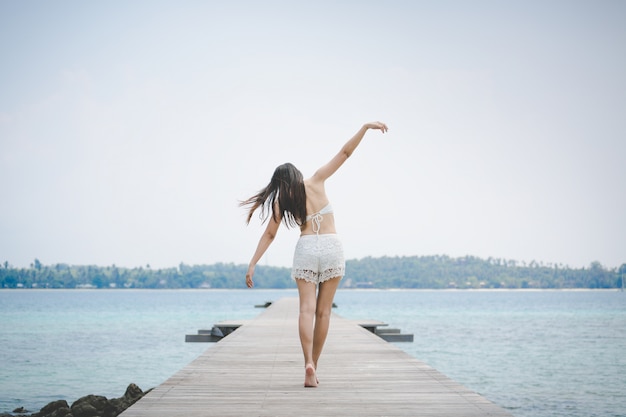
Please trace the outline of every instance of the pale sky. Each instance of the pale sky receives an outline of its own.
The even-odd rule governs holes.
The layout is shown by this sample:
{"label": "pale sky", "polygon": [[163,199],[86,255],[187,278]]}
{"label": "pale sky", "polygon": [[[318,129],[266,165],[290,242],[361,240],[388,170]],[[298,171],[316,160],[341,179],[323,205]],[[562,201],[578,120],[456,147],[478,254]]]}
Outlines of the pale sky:
{"label": "pale sky", "polygon": [[[626,5],[624,1],[219,1],[0,1],[0,261],[26,267],[36,258],[46,264],[172,267],[185,264],[248,263],[264,227],[256,217],[249,227],[238,203],[266,185],[276,165],[291,161],[308,176],[329,160],[363,123],[380,119],[389,125],[389,133],[369,132],[355,154],[326,184],[347,258],[438,255],[491,257],[583,267],[596,260],[610,269],[626,262]],[[299,231],[282,228],[261,264],[289,267]]]}

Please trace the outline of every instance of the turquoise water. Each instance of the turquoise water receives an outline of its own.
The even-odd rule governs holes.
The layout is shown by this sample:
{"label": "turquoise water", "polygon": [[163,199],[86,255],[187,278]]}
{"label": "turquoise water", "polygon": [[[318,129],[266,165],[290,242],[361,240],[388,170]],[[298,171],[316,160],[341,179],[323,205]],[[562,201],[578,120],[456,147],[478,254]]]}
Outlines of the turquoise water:
{"label": "turquoise water", "polygon": [[[340,290],[336,297],[336,313],[348,318],[381,320],[416,336],[414,343],[397,343],[400,348],[508,410],[516,417],[582,416],[626,416],[626,293],[611,291],[482,291]],[[253,305],[297,294],[291,290],[0,290],[0,414],[22,406],[34,412],[50,401],[64,398],[70,403],[83,395],[98,394],[109,398],[122,396],[128,383],[134,382],[145,390],[161,383],[212,345],[184,343],[184,336],[219,321],[252,318],[261,311]]]}

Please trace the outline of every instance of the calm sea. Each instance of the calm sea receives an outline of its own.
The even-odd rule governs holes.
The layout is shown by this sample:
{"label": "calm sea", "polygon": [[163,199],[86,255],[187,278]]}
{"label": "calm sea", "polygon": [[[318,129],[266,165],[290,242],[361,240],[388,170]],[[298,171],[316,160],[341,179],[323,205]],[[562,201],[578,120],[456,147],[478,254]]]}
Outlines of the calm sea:
{"label": "calm sea", "polygon": [[[336,313],[350,319],[378,319],[415,336],[414,343],[397,343],[400,348],[511,412],[516,417],[554,417],[626,416],[626,293],[614,291],[472,291],[340,290],[336,297]],[[298,294],[291,290],[0,290],[0,414],[22,406],[34,412],[52,400],[65,399],[70,403],[83,395],[96,394],[110,398],[122,396],[128,383],[134,382],[144,390],[158,385],[212,345],[185,343],[184,336],[219,321],[252,318],[261,312],[254,305]]]}

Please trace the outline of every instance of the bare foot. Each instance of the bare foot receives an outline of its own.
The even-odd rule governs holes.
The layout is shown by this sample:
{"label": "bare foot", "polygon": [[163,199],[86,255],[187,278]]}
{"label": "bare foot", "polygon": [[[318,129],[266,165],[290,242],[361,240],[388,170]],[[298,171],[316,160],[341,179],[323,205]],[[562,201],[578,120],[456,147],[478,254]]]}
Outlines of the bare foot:
{"label": "bare foot", "polygon": [[315,369],[312,364],[308,364],[305,368],[305,378],[304,387],[317,387],[318,382],[316,376]]}

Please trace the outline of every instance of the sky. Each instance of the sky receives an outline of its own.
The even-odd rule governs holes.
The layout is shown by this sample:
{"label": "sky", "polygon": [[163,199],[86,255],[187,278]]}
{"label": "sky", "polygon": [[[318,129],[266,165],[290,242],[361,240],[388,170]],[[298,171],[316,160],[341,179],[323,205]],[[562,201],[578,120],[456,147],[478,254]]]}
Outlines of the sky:
{"label": "sky", "polygon": [[[36,258],[43,264],[57,264],[166,268],[184,264],[249,263],[264,227],[256,215],[249,226],[238,203],[267,185],[276,165],[292,161],[307,177],[329,160],[364,123],[381,120],[389,126],[388,134],[370,130],[356,152],[326,184],[347,259],[388,256],[471,256],[582,267],[598,262],[610,269],[626,263],[626,1],[262,1],[106,1],[0,1],[0,262],[27,268]],[[282,226],[260,265],[290,266],[299,231]]]}

